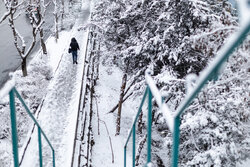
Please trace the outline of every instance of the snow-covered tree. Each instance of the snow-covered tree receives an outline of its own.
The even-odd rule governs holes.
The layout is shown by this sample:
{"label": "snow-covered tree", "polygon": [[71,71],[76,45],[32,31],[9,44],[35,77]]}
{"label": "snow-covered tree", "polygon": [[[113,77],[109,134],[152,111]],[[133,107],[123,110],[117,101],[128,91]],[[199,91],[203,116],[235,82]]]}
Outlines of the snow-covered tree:
{"label": "snow-covered tree", "polygon": [[[228,61],[226,66],[222,74],[216,82],[212,81],[208,83],[208,84],[183,114],[180,129],[180,151],[179,160],[180,166],[236,166],[236,163],[241,161],[248,157],[249,159],[249,154],[250,148],[248,127],[245,125],[248,123],[250,114],[249,105],[249,95],[250,91],[248,89],[250,82],[249,66],[250,60],[249,54],[250,52],[250,37],[233,55]],[[163,81],[162,82],[159,76],[159,81],[163,86],[162,91],[169,94],[173,94],[172,89],[176,89],[176,85],[180,85],[175,80],[167,83]],[[176,96],[168,103],[174,111],[176,105],[183,97],[184,90],[179,96]],[[170,150],[171,142],[171,135],[169,132],[165,138]],[[171,83],[174,82],[174,85],[168,83]]]}
{"label": "snow-covered tree", "polygon": [[236,23],[228,18],[231,16],[227,14],[226,16],[213,14],[213,10],[209,8],[211,6],[202,0],[196,1],[144,1],[142,6],[142,1],[128,1],[125,3],[105,0],[100,2],[96,10],[95,22],[104,30],[104,37],[100,40],[104,40],[106,48],[111,50],[111,54],[119,65],[126,66],[128,60],[130,61],[129,66],[129,71],[135,73],[143,67],[154,67],[155,74],[159,73],[167,68],[171,72],[179,77],[183,77],[189,73],[199,73],[205,66],[209,58],[213,57],[216,52],[223,43],[223,41],[230,31],[236,28]]}
{"label": "snow-covered tree", "polygon": [[64,22],[65,12],[65,0],[61,0],[61,7],[60,11],[61,17],[61,26],[62,28],[64,23],[63,20]]}
{"label": "snow-covered tree", "polygon": [[58,0],[54,0],[52,1],[54,5],[54,13],[53,11],[54,16],[55,20],[54,18],[55,24],[55,36],[56,42],[59,38],[59,18],[60,16],[59,11],[59,7]]}
{"label": "snow-covered tree", "polygon": [[21,10],[20,9],[23,4],[24,3],[21,3],[17,0],[4,0],[4,4],[6,8],[7,11],[2,18],[1,17],[0,23],[6,19],[8,19],[9,25],[11,27],[14,39],[14,43],[20,57],[21,57],[22,63],[21,67],[22,67],[23,76],[27,76],[27,59],[30,54],[36,43],[36,38],[37,34],[43,23],[42,21],[38,26],[35,21],[35,17],[30,17],[30,20],[32,28],[32,40],[31,44],[27,50],[26,45],[26,43],[24,39],[16,27],[15,24],[16,19],[20,16],[21,12]]}
{"label": "snow-covered tree", "polygon": [[[185,80],[187,75],[193,73],[199,75],[200,71],[204,69],[207,64],[216,54],[230,34],[238,29],[237,19],[235,16],[235,11],[226,0],[213,1],[203,0],[171,0],[163,1],[159,0],[153,1],[122,1],[102,0],[97,3],[94,14],[94,19],[93,24],[97,25],[99,31],[102,35],[100,39],[102,43],[103,51],[102,55],[107,57],[106,61],[110,60],[124,70],[128,68],[128,74],[133,76],[139,71],[149,68],[153,69],[156,81],[160,89],[168,95],[168,104],[173,111],[178,107],[185,94]],[[236,161],[244,159],[249,151],[247,139],[248,135],[244,126],[245,122],[249,119],[249,101],[247,97],[250,93],[245,89],[249,83],[249,71],[249,38],[229,61],[225,72],[215,84],[209,83],[207,87],[202,91],[182,116],[180,154],[180,166],[229,166],[235,166]],[[171,135],[163,123],[158,122],[161,114],[154,111],[154,123],[153,128],[165,133],[160,138],[152,139],[156,142],[160,140],[163,143],[167,142],[167,146],[171,146]],[[159,157],[163,160],[166,157],[161,157],[160,153],[155,153],[154,157]],[[173,79],[170,82],[164,79],[166,75]]]}
{"label": "snow-covered tree", "polygon": [[49,7],[50,2],[46,4],[45,4],[44,0],[38,0],[34,1],[30,1],[25,8],[26,8],[26,12],[28,13],[30,20],[34,20],[30,22],[32,23],[30,24],[36,24],[37,27],[39,27],[39,31],[41,46],[44,54],[47,54],[47,51],[46,46],[44,40],[44,35],[43,26],[39,26],[41,25],[39,24],[43,25],[43,24],[45,21],[45,16],[48,5]]}

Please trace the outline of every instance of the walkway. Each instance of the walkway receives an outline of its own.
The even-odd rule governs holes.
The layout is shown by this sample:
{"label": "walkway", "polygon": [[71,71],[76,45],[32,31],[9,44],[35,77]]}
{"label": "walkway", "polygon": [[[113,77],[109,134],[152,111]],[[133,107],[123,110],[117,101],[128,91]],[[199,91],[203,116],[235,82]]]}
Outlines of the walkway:
{"label": "walkway", "polygon": [[[46,96],[38,119],[40,124],[47,136],[51,142],[55,150],[56,160],[56,166],[63,166],[68,167],[71,165],[71,161],[73,152],[73,147],[75,131],[76,126],[78,109],[81,85],[84,64],[85,60],[85,56],[87,37],[87,32],[81,30],[79,32],[77,28],[83,23],[87,21],[89,13],[89,8],[85,7],[82,13],[85,17],[85,20],[81,15],[75,24],[73,28],[72,33],[68,40],[63,42],[70,43],[70,39],[72,36],[76,37],[80,46],[80,50],[78,58],[78,64],[73,66],[72,61],[72,57],[67,52],[67,47],[63,50],[61,54],[62,58],[59,65],[57,70],[49,86],[48,94]],[[37,128],[32,135],[31,141],[25,154],[24,159],[21,165],[23,167],[39,166],[38,155],[37,132]],[[52,159],[51,152],[48,146],[43,139],[43,164],[46,166],[52,166]]]}

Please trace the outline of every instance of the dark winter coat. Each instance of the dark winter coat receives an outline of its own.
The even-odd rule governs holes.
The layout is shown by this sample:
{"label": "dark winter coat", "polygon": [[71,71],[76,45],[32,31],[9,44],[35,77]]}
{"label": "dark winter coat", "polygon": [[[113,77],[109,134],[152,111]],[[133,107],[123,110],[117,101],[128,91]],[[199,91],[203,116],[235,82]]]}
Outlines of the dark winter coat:
{"label": "dark winter coat", "polygon": [[70,45],[72,51],[77,51],[79,48],[79,46],[75,38],[72,38]]}

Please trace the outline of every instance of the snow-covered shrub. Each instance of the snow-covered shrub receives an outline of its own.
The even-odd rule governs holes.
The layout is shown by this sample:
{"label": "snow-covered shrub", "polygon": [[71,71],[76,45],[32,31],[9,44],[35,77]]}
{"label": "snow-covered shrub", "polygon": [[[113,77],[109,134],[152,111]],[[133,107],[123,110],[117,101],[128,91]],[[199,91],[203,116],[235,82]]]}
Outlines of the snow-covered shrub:
{"label": "snow-covered shrub", "polygon": [[[22,78],[16,81],[16,88],[24,100],[31,112],[35,115],[38,108],[41,103],[44,96],[46,95],[44,89],[46,89],[49,82],[48,77],[51,77],[51,69],[46,64],[47,58],[41,59],[40,58],[42,57],[35,57],[41,61],[36,61],[36,63],[31,63],[28,69],[30,74],[26,77],[22,77],[21,71],[19,70],[15,72],[16,78]],[[30,118],[19,100],[15,98],[16,105],[16,109],[17,127],[19,141],[23,141],[25,139],[28,132],[32,124],[32,122]],[[11,137],[10,116],[8,96],[6,99],[3,103],[0,103],[0,113],[1,117],[0,130],[0,139],[8,139],[11,143]],[[19,142],[20,145],[23,142]],[[43,56],[42,54],[38,56]]]}
{"label": "snow-covered shrub", "polygon": [[[250,54],[250,39],[248,39],[233,55],[228,61],[224,71],[218,81],[214,82],[209,82],[203,90],[183,114],[180,128],[181,132],[180,137],[180,153],[179,158],[181,166],[236,166],[236,163],[243,160],[249,156],[250,148],[248,126],[245,126],[249,120],[250,110],[249,92],[250,78],[249,68],[250,60],[249,52]],[[171,134],[169,133],[165,139],[170,142],[171,139]],[[171,149],[171,143],[168,142],[169,149]],[[168,87],[169,83],[166,83],[164,87]],[[179,100],[184,98],[179,96]],[[170,105],[171,106],[172,101],[169,101]]]}

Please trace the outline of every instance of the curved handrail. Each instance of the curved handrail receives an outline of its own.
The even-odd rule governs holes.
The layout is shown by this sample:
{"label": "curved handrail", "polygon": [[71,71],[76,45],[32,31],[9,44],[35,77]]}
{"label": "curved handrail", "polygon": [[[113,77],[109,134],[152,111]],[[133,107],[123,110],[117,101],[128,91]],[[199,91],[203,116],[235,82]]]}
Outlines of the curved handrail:
{"label": "curved handrail", "polygon": [[28,114],[36,125],[41,129],[41,133],[44,137],[49,145],[52,151],[53,150],[54,152],[54,149],[52,145],[46,135],[42,129],[40,125],[37,121],[33,115],[30,111],[26,104],[25,103],[20,95],[16,89],[17,88],[13,88],[14,91],[16,95],[20,101],[23,105]]}
{"label": "curved handrail", "polygon": [[135,124],[142,110],[142,107],[144,103],[148,92],[147,93],[148,89],[147,87],[146,89],[143,96],[140,106],[136,115],[134,119],[133,124],[129,132],[127,139],[125,143],[125,145],[126,147],[132,134],[133,128],[133,127]]}
{"label": "curved handrail", "polygon": [[39,124],[25,103],[21,96],[18,92],[15,87],[11,87],[13,88],[9,91],[10,103],[11,120],[12,134],[13,153],[14,159],[14,165],[15,167],[19,167],[18,150],[18,145],[17,141],[18,141],[16,125],[16,116],[15,111],[16,113],[15,106],[15,94],[18,99],[19,99],[29,116],[38,128],[38,137],[39,151],[40,167],[44,166],[43,165],[42,156],[42,146],[41,133],[50,147],[52,152],[53,166],[54,167],[55,167],[55,151],[51,143]]}

